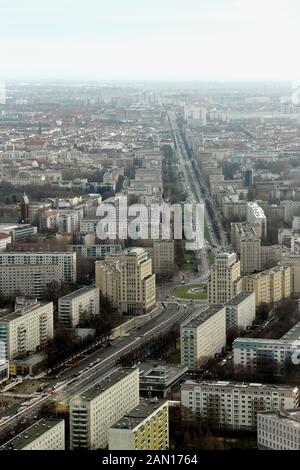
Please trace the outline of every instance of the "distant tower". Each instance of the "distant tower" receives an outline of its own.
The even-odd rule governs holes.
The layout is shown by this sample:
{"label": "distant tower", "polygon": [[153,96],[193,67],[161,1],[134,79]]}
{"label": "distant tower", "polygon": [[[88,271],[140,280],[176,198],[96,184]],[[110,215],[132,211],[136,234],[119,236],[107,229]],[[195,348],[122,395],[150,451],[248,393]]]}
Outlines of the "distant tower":
{"label": "distant tower", "polygon": [[21,205],[21,217],[20,221],[22,224],[26,224],[30,223],[29,210],[29,199],[25,192],[24,190],[24,192]]}
{"label": "distant tower", "polygon": [[42,133],[42,125],[40,121],[39,123],[39,130],[38,131],[40,136]]}

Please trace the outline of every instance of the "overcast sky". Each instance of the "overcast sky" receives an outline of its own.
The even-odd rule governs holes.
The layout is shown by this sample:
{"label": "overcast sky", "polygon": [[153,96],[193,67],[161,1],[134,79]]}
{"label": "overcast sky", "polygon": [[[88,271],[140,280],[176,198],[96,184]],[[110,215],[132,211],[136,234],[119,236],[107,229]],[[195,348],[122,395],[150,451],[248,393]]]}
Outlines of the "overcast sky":
{"label": "overcast sky", "polygon": [[0,78],[104,79],[108,78],[223,79],[235,80],[246,79],[279,79],[296,80],[300,78],[299,45],[300,0],[0,0]]}

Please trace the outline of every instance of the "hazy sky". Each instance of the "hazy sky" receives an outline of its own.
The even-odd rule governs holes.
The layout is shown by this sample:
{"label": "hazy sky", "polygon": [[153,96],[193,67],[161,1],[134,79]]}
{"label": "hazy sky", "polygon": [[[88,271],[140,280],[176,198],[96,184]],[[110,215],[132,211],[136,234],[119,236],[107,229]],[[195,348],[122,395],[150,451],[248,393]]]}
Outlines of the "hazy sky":
{"label": "hazy sky", "polygon": [[149,78],[234,79],[287,79],[296,80],[300,78],[299,52],[300,0],[0,0],[0,78],[74,78]]}

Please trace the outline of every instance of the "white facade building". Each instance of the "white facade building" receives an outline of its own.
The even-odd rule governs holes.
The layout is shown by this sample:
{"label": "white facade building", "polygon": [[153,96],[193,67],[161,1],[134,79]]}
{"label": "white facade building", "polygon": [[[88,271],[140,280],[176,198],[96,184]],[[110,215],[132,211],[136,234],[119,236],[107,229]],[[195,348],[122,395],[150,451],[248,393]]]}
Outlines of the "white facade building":
{"label": "white facade building", "polygon": [[247,221],[252,224],[260,224],[262,229],[262,233],[266,238],[267,232],[267,219],[264,210],[256,203],[258,202],[248,202],[247,205]]}
{"label": "white facade building", "polygon": [[95,449],[106,448],[108,444],[108,432],[110,427],[139,404],[139,369],[120,369],[99,381],[99,383],[83,392],[79,395],[70,401],[70,443],[71,449],[86,448],[91,450]]}
{"label": "white facade building", "polygon": [[0,447],[0,450],[21,450],[34,451],[32,450],[40,451],[61,450],[65,450],[65,421],[56,419],[42,419],[37,422]]}
{"label": "white facade building", "polygon": [[100,313],[99,304],[99,288],[86,286],[67,295],[59,299],[58,304],[58,316],[61,324],[67,327],[75,327],[79,325],[80,321],[86,318],[90,318]]}
{"label": "white facade building", "polygon": [[46,344],[47,340],[53,337],[54,333],[53,320],[53,302],[49,303],[36,303],[19,308],[11,313],[5,314],[0,317],[0,339],[5,348],[6,359],[14,359],[19,357],[23,357],[28,353],[37,351],[42,345]]}
{"label": "white facade building", "polygon": [[225,308],[216,308],[208,307],[197,315],[182,324],[180,329],[181,351],[181,363],[183,366],[194,367],[200,362],[204,362],[211,357],[214,357],[215,353],[220,353],[226,344],[226,329]]}
{"label": "white facade building", "polygon": [[300,450],[300,409],[287,409],[279,412],[277,411],[259,413],[257,417],[257,440],[258,448],[264,450]]}
{"label": "white facade building", "polygon": [[246,329],[247,326],[252,324],[253,320],[255,319],[256,309],[255,297],[255,293],[240,293],[231,299],[224,305],[226,314],[226,329],[227,331],[235,327]]}

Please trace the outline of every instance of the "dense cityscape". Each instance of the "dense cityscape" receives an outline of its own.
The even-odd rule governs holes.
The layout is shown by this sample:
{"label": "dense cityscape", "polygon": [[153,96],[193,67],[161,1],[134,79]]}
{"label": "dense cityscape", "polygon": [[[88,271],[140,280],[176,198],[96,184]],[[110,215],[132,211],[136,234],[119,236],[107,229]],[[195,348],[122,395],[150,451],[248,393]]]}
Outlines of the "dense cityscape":
{"label": "dense cityscape", "polygon": [[148,2],[140,0],[0,0],[0,325],[0,452],[0,467],[31,465],[115,465],[133,469],[143,465],[220,466],[233,465],[232,451],[242,466],[257,460],[263,467],[296,464],[300,443],[300,89],[298,58],[300,4],[295,0],[152,0]]}
{"label": "dense cityscape", "polygon": [[[0,199],[0,296],[1,384],[0,437],[2,449],[61,449],[158,450],[243,448],[248,449],[300,449],[299,377],[300,207],[299,173],[300,163],[300,106],[294,103],[287,85],[259,86],[213,86],[183,84],[170,88],[165,85],[80,85],[7,83],[5,103],[1,104],[0,131],[1,190]],[[165,222],[159,217],[155,239],[147,214],[153,206],[164,207],[204,204],[203,244],[190,251],[187,239],[174,237],[176,221],[171,215],[171,237],[163,238],[162,227]],[[146,216],[132,217],[128,209],[125,236],[119,231],[123,221],[117,216],[115,232],[98,232],[105,214],[99,215],[99,207],[111,207],[119,217],[124,199],[129,207],[146,207]]]}

